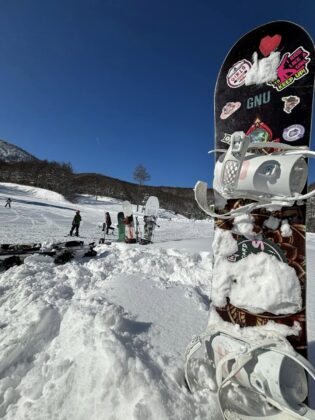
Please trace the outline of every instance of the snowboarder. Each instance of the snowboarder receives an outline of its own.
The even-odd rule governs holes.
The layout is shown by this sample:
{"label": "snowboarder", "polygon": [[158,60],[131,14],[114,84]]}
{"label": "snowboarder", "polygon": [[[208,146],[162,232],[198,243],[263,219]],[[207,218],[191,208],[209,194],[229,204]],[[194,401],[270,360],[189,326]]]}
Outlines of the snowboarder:
{"label": "snowboarder", "polygon": [[79,236],[79,228],[81,220],[81,217],[80,212],[81,211],[77,210],[72,222],[72,227],[69,235],[72,236],[74,230],[76,230],[75,235],[75,236]]}
{"label": "snowboarder", "polygon": [[110,229],[111,230],[114,231],[114,229],[115,228],[111,227],[112,223],[111,218],[109,212],[106,212],[105,215],[106,230],[106,234],[108,234]]}
{"label": "snowboarder", "polygon": [[7,207],[11,208],[11,202],[12,202],[11,198],[7,198],[5,206],[5,207],[9,206]]}

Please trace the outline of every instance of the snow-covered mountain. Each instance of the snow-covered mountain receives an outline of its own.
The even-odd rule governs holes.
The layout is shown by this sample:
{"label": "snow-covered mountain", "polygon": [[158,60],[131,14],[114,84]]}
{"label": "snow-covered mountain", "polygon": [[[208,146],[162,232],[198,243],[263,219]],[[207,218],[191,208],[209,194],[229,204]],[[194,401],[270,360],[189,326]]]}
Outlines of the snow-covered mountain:
{"label": "snow-covered mountain", "polygon": [[17,146],[7,142],[3,140],[0,140],[0,161],[11,162],[20,162],[24,161],[37,160],[34,156]]}

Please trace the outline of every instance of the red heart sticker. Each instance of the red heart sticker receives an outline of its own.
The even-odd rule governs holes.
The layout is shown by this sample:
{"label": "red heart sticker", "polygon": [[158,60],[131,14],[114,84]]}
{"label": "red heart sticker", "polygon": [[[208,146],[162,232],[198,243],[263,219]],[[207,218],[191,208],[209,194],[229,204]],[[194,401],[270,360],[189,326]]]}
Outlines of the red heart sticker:
{"label": "red heart sticker", "polygon": [[275,34],[277,35],[272,36],[272,37],[268,35],[261,39],[260,43],[259,48],[261,52],[265,57],[267,56],[279,46],[282,38],[281,35]]}

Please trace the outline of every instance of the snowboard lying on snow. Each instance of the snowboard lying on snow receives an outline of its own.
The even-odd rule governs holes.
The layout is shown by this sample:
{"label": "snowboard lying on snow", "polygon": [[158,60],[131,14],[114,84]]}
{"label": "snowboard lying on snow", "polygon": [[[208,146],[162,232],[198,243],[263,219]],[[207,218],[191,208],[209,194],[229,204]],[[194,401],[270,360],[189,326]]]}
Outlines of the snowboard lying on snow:
{"label": "snowboard lying on snow", "polygon": [[[212,301],[207,331],[194,339],[187,349],[185,371],[189,389],[211,386],[218,394],[222,416],[226,419],[315,419],[315,411],[307,407],[308,391],[307,374],[315,379],[315,371],[307,359],[306,314],[306,294],[307,288],[305,242],[305,225],[306,213],[308,157],[314,157],[314,153],[309,151],[311,127],[314,73],[314,46],[309,36],[301,27],[289,22],[280,21],[267,24],[248,33],[237,42],[226,57],[217,80],[215,96],[215,146],[216,160],[213,185],[215,202],[208,204],[206,183],[196,183],[195,194],[198,204],[206,213],[215,218],[215,235],[213,245]],[[213,379],[207,382],[207,375]]]}
{"label": "snowboard lying on snow", "polygon": [[0,272],[8,269],[16,265],[21,265],[26,257],[33,254],[53,256],[55,264],[63,264],[75,258],[89,257],[93,257],[97,255],[95,249],[95,243],[86,244],[82,241],[72,240],[73,241],[61,242],[53,244],[48,247],[43,247],[40,243],[28,244],[4,244],[0,245]]}

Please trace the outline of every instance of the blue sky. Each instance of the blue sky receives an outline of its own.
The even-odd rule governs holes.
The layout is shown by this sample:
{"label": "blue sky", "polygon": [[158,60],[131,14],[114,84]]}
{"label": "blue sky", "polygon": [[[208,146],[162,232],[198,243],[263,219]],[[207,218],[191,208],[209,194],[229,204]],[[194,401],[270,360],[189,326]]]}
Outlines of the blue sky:
{"label": "blue sky", "polygon": [[[207,153],[213,143],[213,97],[216,77],[225,55],[241,35],[257,26],[273,20],[291,20],[303,26],[315,38],[315,2],[311,0],[281,2],[266,0],[262,3],[253,1],[157,0],[11,0],[0,2],[0,47],[1,55],[0,78],[1,93],[0,112],[0,137],[21,147],[43,159],[71,162],[76,172],[95,172],[130,181],[136,164],[142,163],[152,176],[149,184],[192,187],[198,179],[212,180],[212,160]],[[312,167],[310,181],[315,180],[315,171]]]}

